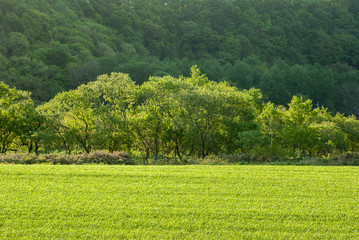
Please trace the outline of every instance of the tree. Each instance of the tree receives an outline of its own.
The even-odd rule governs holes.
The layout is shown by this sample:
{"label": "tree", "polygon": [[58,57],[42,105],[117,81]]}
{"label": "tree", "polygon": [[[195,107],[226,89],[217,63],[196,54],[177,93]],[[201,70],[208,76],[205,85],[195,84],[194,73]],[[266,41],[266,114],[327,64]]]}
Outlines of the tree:
{"label": "tree", "polygon": [[359,120],[353,115],[346,117],[342,114],[338,113],[334,116],[333,121],[341,130],[344,134],[344,139],[346,147],[345,151],[357,151],[357,150],[359,146]]}
{"label": "tree", "polygon": [[169,76],[163,77],[151,77],[148,82],[146,82],[141,86],[139,104],[135,109],[134,124],[134,129],[136,133],[139,145],[146,151],[146,160],[152,153],[156,160],[160,153],[168,154],[172,151],[170,150],[171,140],[167,134],[171,124],[171,118],[173,113],[172,109],[174,104],[173,94],[177,87],[176,79]]}
{"label": "tree", "polygon": [[297,158],[301,157],[301,152],[312,143],[313,135],[314,133],[311,127],[311,123],[313,123],[315,116],[317,112],[312,109],[312,104],[311,100],[304,101],[302,97],[293,96],[291,103],[288,104],[289,108],[283,115],[282,120],[284,123],[283,133],[284,141],[289,145],[293,147],[293,149],[297,148]]}
{"label": "tree", "polygon": [[111,152],[125,149],[129,152],[131,152],[134,139],[133,126],[132,126],[134,110],[133,109],[138,93],[139,89],[127,74],[117,73],[113,73],[110,75],[102,75],[97,78],[97,81],[90,83],[90,87],[99,93],[99,99],[94,99],[94,108],[96,127],[96,144],[97,148],[105,147]]}
{"label": "tree", "polygon": [[186,123],[182,125],[187,125],[194,141],[196,149],[200,152],[200,156],[204,158],[208,154],[221,152],[233,147],[233,140],[237,139],[239,131],[253,130],[253,124],[257,113],[257,109],[261,96],[258,90],[243,91],[239,91],[225,82],[218,83],[211,81],[204,75],[202,75],[197,67],[193,66],[191,69],[191,78],[184,79],[193,86],[185,91],[181,92],[180,102],[182,118]]}
{"label": "tree", "polygon": [[[34,112],[34,104],[30,96],[30,93],[12,88],[11,88],[2,82],[0,82],[0,153],[4,153],[10,150],[16,150],[16,146],[14,144],[15,140],[21,136],[27,134],[29,126],[28,119],[28,115]],[[10,148],[13,146],[15,148]]]}
{"label": "tree", "polygon": [[76,143],[88,153],[91,151],[93,141],[95,132],[95,122],[93,106],[93,99],[97,99],[99,98],[98,94],[92,89],[85,85],[81,85],[78,89],[65,92],[56,95],[55,98],[44,104],[38,108],[41,114],[44,115],[49,125],[49,130],[52,132],[56,132],[57,137],[61,139],[68,153],[70,153],[73,148],[73,144]]}
{"label": "tree", "polygon": [[32,153],[33,150],[38,156],[39,152],[42,142],[42,138],[41,137],[44,124],[44,117],[39,114],[36,110],[34,106],[33,102],[29,102],[28,106],[23,113],[18,131],[18,139],[21,146],[26,146],[28,150],[28,153]]}
{"label": "tree", "polygon": [[273,148],[274,138],[280,134],[281,124],[281,120],[283,112],[277,107],[275,107],[273,103],[269,102],[263,107],[262,111],[258,117],[257,120],[260,126],[261,131],[265,134],[270,136],[270,146],[271,150]]}
{"label": "tree", "polygon": [[26,53],[30,45],[27,38],[24,34],[16,32],[10,32],[7,39],[6,44],[6,48],[7,54],[9,57],[12,56],[24,56]]}

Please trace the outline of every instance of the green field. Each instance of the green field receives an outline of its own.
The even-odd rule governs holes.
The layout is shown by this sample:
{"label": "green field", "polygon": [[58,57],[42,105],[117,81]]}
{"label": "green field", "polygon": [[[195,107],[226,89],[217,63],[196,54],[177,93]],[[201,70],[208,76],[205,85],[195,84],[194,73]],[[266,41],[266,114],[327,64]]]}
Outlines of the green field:
{"label": "green field", "polygon": [[103,165],[67,166],[35,165],[28,166],[18,165],[0,165],[0,239],[195,239],[359,239],[359,167],[309,167],[287,166],[107,166]]}

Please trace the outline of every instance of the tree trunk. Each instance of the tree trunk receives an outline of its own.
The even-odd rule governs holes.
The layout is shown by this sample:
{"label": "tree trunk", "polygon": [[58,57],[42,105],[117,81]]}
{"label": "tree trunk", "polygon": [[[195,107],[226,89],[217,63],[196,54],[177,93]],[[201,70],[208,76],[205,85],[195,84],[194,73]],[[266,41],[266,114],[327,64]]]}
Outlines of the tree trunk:
{"label": "tree trunk", "polygon": [[180,154],[179,148],[177,143],[176,141],[175,150],[175,157],[177,155],[179,158],[181,162],[182,163],[183,163],[182,156]]}
{"label": "tree trunk", "polygon": [[159,151],[159,148],[158,144],[159,146],[157,135],[155,138],[155,152],[154,150],[155,154],[155,160],[157,160]]}
{"label": "tree trunk", "polygon": [[143,164],[147,164],[147,161],[149,158],[150,153],[149,148],[146,148],[146,156],[145,156]]}
{"label": "tree trunk", "polygon": [[39,155],[38,151],[39,147],[38,142],[35,142],[35,154],[38,155]]}
{"label": "tree trunk", "polygon": [[30,155],[33,149],[33,143],[31,142],[28,146],[28,152]]}
{"label": "tree trunk", "polygon": [[201,142],[202,142],[201,150],[202,156],[203,160],[204,159],[206,155],[205,154],[205,142],[203,138]]}

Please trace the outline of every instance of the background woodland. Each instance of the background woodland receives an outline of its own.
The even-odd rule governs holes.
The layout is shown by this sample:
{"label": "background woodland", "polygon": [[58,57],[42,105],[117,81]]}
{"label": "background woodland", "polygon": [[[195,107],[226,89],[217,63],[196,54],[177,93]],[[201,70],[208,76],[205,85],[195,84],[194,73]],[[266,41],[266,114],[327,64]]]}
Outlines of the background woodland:
{"label": "background woodland", "polygon": [[241,0],[237,1],[231,0],[106,0],[38,0],[34,1],[16,0],[0,0],[0,79],[10,86],[31,92],[35,103],[39,104],[51,99],[59,92],[73,89],[82,84],[95,80],[98,75],[114,72],[127,72],[136,83],[141,84],[147,80],[149,76],[189,76],[189,70],[192,65],[197,65],[212,81],[227,81],[240,89],[260,88],[265,100],[280,104],[286,104],[295,95],[312,99],[313,103],[327,107],[330,111],[351,114],[358,114],[359,78],[359,21],[358,17],[359,3],[355,0]]}

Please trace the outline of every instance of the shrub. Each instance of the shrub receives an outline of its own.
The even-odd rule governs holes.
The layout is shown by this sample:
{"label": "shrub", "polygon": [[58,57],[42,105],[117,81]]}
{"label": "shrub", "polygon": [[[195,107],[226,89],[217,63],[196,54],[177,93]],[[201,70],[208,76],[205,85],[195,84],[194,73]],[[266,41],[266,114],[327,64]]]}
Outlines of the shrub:
{"label": "shrub", "polygon": [[219,156],[214,155],[210,155],[208,156],[207,156],[199,162],[201,163],[199,164],[210,165],[224,165],[230,163],[226,159]]}
{"label": "shrub", "polygon": [[59,164],[63,165],[74,164],[100,164],[100,163],[112,165],[132,165],[136,163],[129,158],[128,154],[124,152],[115,152],[111,153],[104,151],[97,151],[87,154],[71,154],[73,155],[65,154],[54,154],[56,153],[36,155],[34,154],[16,153],[12,153],[4,154],[0,155],[0,163],[21,164]]}
{"label": "shrub", "polygon": [[339,155],[335,158],[333,159],[337,161],[338,165],[344,165],[359,166],[359,152],[349,152]]}

